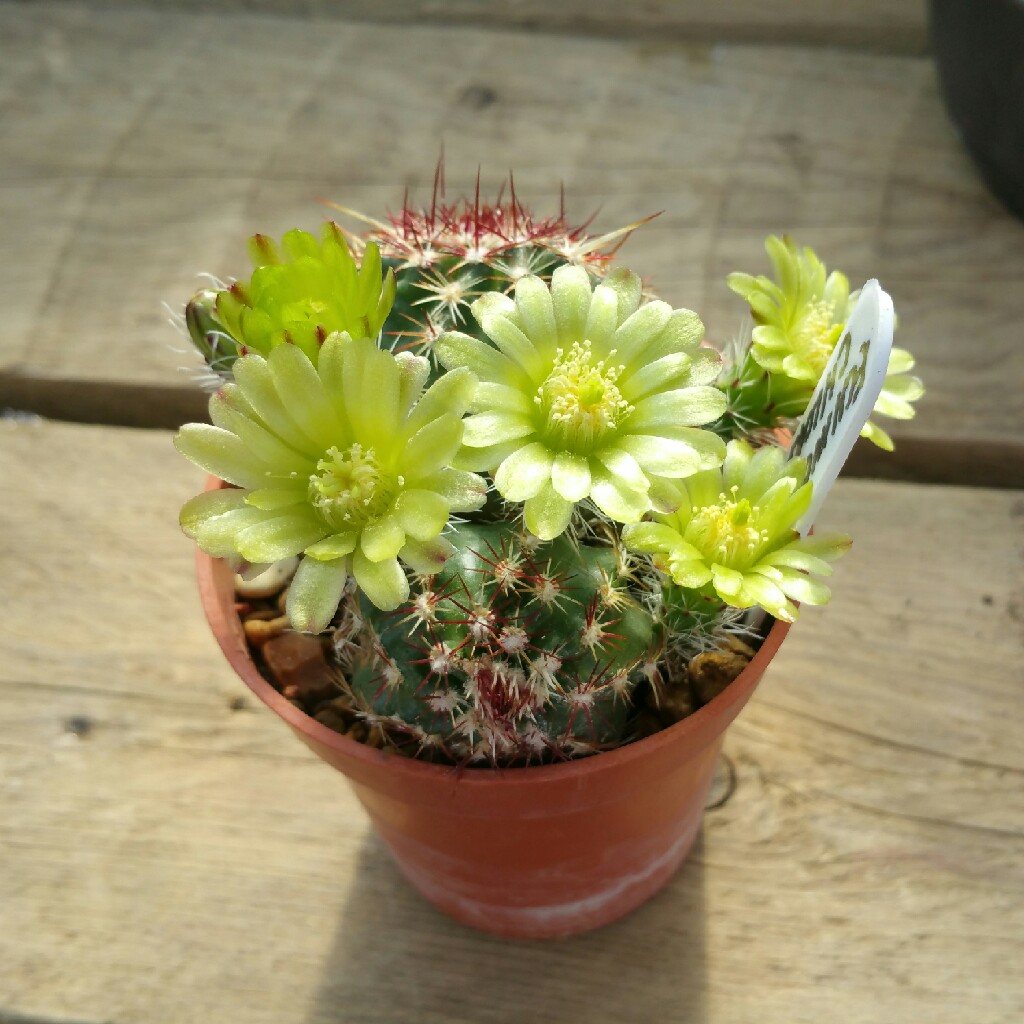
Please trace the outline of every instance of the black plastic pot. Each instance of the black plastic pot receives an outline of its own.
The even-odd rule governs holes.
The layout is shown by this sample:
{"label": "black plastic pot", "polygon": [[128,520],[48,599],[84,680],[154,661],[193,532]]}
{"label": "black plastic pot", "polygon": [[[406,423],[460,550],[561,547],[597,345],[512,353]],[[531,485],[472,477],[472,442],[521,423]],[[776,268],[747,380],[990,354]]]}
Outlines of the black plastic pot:
{"label": "black plastic pot", "polygon": [[1020,217],[1024,218],[1024,0],[930,0],[931,39],[947,109],[991,190]]}

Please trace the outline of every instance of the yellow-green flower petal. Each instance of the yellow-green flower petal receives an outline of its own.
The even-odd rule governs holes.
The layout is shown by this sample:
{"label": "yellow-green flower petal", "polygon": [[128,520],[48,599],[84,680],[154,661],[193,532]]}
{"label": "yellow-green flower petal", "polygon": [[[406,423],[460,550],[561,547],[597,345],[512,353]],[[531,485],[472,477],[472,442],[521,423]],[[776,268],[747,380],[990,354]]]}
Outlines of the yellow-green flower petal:
{"label": "yellow-green flower petal", "polygon": [[599,509],[614,520],[627,524],[637,522],[650,507],[650,501],[646,491],[636,491],[627,486],[622,480],[618,479],[605,471],[601,470],[594,474],[591,492],[592,499]]}
{"label": "yellow-green flower petal", "polygon": [[529,531],[542,540],[550,540],[560,535],[567,527],[574,507],[574,503],[560,496],[550,483],[546,483],[537,494],[526,501],[524,507],[524,520]]}
{"label": "yellow-green flower petal", "polygon": [[263,520],[242,530],[237,536],[235,544],[238,553],[250,563],[270,563],[299,554],[307,547],[323,538],[329,531],[320,516],[307,506],[298,511]]}
{"label": "yellow-green flower petal", "polygon": [[463,437],[463,421],[454,415],[441,415],[417,431],[405,445],[400,460],[401,471],[409,481],[420,481],[425,477],[436,473],[450,463],[458,450]]}
{"label": "yellow-green flower petal", "polygon": [[528,396],[521,391],[510,386],[494,382],[486,381],[480,383],[477,388],[472,405],[473,410],[492,410],[527,416],[531,416],[533,404]]}
{"label": "yellow-green flower petal", "polygon": [[430,422],[445,414],[449,414],[461,417],[470,408],[477,385],[477,379],[471,371],[465,368],[455,368],[444,374],[425,391],[416,406],[410,412],[405,425],[406,436],[410,436]]}
{"label": "yellow-green flower petal", "polygon": [[282,345],[273,349],[267,359],[272,381],[282,403],[289,411],[304,434],[326,447],[330,445],[342,429],[320,378],[307,356],[291,345]]}
{"label": "yellow-green flower petal", "polygon": [[725,597],[735,597],[743,586],[744,578],[742,572],[714,563],[710,566],[715,587],[719,594]]}
{"label": "yellow-green flower petal", "polygon": [[179,524],[187,536],[194,538],[198,530],[208,521],[228,512],[241,509],[245,506],[248,491],[236,489],[218,489],[204,492],[186,502],[179,513]]}
{"label": "yellow-green flower petal", "polygon": [[513,440],[535,434],[535,427],[524,414],[503,411],[485,412],[470,415],[464,421],[464,429],[463,442],[467,447],[482,448],[508,440]]}
{"label": "yellow-green flower petal", "polygon": [[360,550],[372,563],[397,558],[398,553],[406,542],[406,535],[395,514],[385,514],[364,527],[360,535]]}
{"label": "yellow-green flower petal", "polygon": [[395,508],[395,517],[405,533],[417,540],[425,542],[438,536],[446,524],[451,510],[449,503],[443,495],[427,489],[411,489],[403,492],[398,498]]}
{"label": "yellow-green flower petal", "polygon": [[621,534],[623,542],[633,551],[649,553],[668,550],[679,541],[679,535],[672,527],[658,522],[644,522],[633,524],[628,524],[623,527]]}
{"label": "yellow-green flower petal", "polygon": [[276,469],[307,476],[314,470],[314,463],[276,436],[273,432],[229,404],[219,392],[211,396],[209,403],[209,412],[214,425],[235,434],[254,457],[262,462],[274,465]]}
{"label": "yellow-green flower petal", "polygon": [[302,431],[295,419],[285,407],[275,387],[266,359],[255,357],[237,359],[233,366],[235,381],[243,397],[266,427],[283,442],[298,452],[307,452],[318,448],[317,442]]}
{"label": "yellow-green flower petal", "polygon": [[663,392],[649,396],[638,403],[633,414],[627,421],[629,427],[637,432],[665,426],[695,426],[715,420],[725,412],[727,405],[726,396],[719,389],[711,387],[692,387]]}
{"label": "yellow-green flower petal", "polygon": [[[481,326],[487,335],[507,358],[514,362],[532,379],[543,371],[543,359],[531,339],[506,315],[481,316]],[[479,304],[473,306],[475,311]]]}
{"label": "yellow-green flower petal", "polygon": [[227,482],[241,487],[258,488],[267,483],[269,471],[266,463],[255,456],[236,435],[222,428],[207,424],[185,424],[174,438],[175,446],[179,452],[201,468]]}
{"label": "yellow-green flower petal", "polygon": [[565,498],[575,503],[588,496],[591,492],[592,476],[588,459],[570,452],[558,452],[554,459],[551,468],[551,481],[555,491]]}
{"label": "yellow-green flower petal", "polygon": [[446,562],[455,552],[454,545],[442,536],[438,536],[428,541],[420,541],[410,538],[399,553],[400,559],[404,562],[416,573],[423,575],[430,575],[439,572]]}
{"label": "yellow-green flower petal", "polygon": [[326,629],[332,620],[343,595],[347,578],[347,560],[343,558],[322,561],[305,556],[300,562],[289,587],[286,602],[286,612],[294,629],[303,632],[317,633]]}
{"label": "yellow-green flower petal", "polygon": [[865,438],[884,450],[890,452],[894,450],[894,444],[890,435],[876,424],[870,421],[860,430],[860,436]]}
{"label": "yellow-green flower petal", "polygon": [[516,283],[515,298],[516,311],[523,324],[523,330],[535,345],[543,349],[553,349],[558,339],[555,315],[550,290],[538,277],[525,276]]}
{"label": "yellow-green flower petal", "polygon": [[616,267],[602,281],[603,286],[614,291],[617,301],[617,318],[619,325],[623,324],[641,305],[643,294],[643,286],[641,278],[634,272],[624,267]]}
{"label": "yellow-green flower petal", "polygon": [[512,501],[525,501],[535,496],[551,480],[551,472],[554,456],[544,445],[536,442],[520,448],[503,460],[494,475],[495,486],[506,499]]}
{"label": "yellow-green flower petal", "polygon": [[264,522],[275,514],[247,506],[205,519],[192,533],[193,538],[201,549],[214,557],[231,558],[238,555],[236,540],[240,533],[252,526]]}
{"label": "yellow-green flower petal", "polygon": [[650,480],[643,471],[635,458],[620,448],[612,446],[599,451],[596,456],[599,462],[603,464],[612,476],[620,480],[632,490],[644,492],[648,491],[650,486]]}
{"label": "yellow-green flower petal", "polygon": [[280,246],[261,234],[250,240],[249,253],[255,267],[248,282],[239,282],[215,295],[213,306],[217,322],[235,341],[238,348],[266,355],[284,344],[295,346],[315,365],[323,339],[336,332],[346,332],[352,337],[377,338],[391,307],[396,290],[393,272],[383,275],[379,253],[373,242],[366,245],[361,268],[356,265],[343,232],[336,224],[326,223],[319,240],[303,231],[289,231],[281,240]]}
{"label": "yellow-green flower petal", "polygon": [[434,351],[439,361],[450,371],[464,367],[470,369],[480,380],[507,381],[515,385],[524,380],[528,380],[516,364],[495,349],[477,339],[459,332],[449,332],[440,336],[435,343]]}
{"label": "yellow-green flower petal", "polygon": [[305,549],[305,555],[321,561],[333,561],[352,553],[355,549],[359,540],[359,535],[354,529],[329,536],[311,545]]}
{"label": "yellow-green flower petal", "polygon": [[567,265],[557,269],[552,276],[551,291],[559,343],[566,348],[583,336],[591,300],[592,287],[588,273],[583,268]]}
{"label": "yellow-green flower petal", "polygon": [[[692,310],[681,308],[673,311],[665,327],[647,350],[646,358],[653,361],[675,352],[685,351],[694,359],[700,354],[699,346],[704,334],[704,326],[698,315]],[[702,351],[705,357],[720,361],[718,354],[706,349]],[[693,383],[706,383],[706,381],[696,381]]]}
{"label": "yellow-green flower petal", "polygon": [[297,504],[304,504],[307,499],[307,489],[302,478],[295,480],[282,480],[279,486],[258,489],[247,492],[245,503],[267,511],[278,511]]}
{"label": "yellow-green flower petal", "polygon": [[445,468],[438,474],[421,481],[422,485],[440,495],[448,504],[451,512],[460,513],[476,511],[485,505],[488,488],[485,480],[477,474],[452,468]]}
{"label": "yellow-green flower petal", "polygon": [[[645,472],[674,479],[688,477],[706,468],[720,464],[725,454],[726,443],[710,432],[686,428],[677,428],[658,435],[648,433],[628,435],[620,439],[616,444],[635,459]],[[688,429],[692,431],[688,434],[684,433]]]}
{"label": "yellow-green flower petal", "polygon": [[814,605],[823,605],[830,600],[830,592],[827,586],[816,580],[797,574],[784,574],[779,586],[787,597],[805,604]]}
{"label": "yellow-green flower petal", "polygon": [[408,598],[410,591],[409,581],[396,558],[385,559],[377,562],[371,561],[361,549],[357,549],[352,556],[352,573],[359,587],[374,606],[383,611],[393,611]]}
{"label": "yellow-green flower petal", "polygon": [[[651,393],[660,393],[668,386],[677,382],[683,383],[690,378],[693,360],[687,352],[676,352],[641,366],[633,373],[619,381],[619,389],[622,396],[627,402],[636,403]],[[718,371],[716,363],[715,376]]]}
{"label": "yellow-green flower petal", "polygon": [[614,290],[606,285],[598,285],[594,290],[583,333],[583,339],[574,339],[574,343],[584,339],[589,340],[603,350],[608,348],[612,337],[618,326],[618,299]]}
{"label": "yellow-green flower petal", "polygon": [[398,352],[396,356],[396,362],[399,368],[400,378],[400,410],[403,415],[408,414],[412,407],[421,397],[430,374],[430,361],[425,357],[408,352]]}
{"label": "yellow-green flower petal", "polygon": [[480,448],[463,447],[452,461],[452,466],[457,470],[476,472],[484,470],[493,471],[500,465],[502,461],[519,449],[524,442],[520,439]]}

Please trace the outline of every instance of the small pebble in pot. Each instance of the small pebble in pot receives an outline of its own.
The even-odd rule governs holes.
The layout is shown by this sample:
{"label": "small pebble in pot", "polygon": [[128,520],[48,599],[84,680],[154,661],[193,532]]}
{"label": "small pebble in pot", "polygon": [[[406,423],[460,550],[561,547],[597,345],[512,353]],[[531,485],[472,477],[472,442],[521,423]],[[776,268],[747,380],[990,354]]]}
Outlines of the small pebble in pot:
{"label": "small pebble in pot", "polygon": [[244,621],[243,627],[247,640],[255,646],[261,646],[285,632],[290,626],[287,616],[278,616],[270,619],[256,618],[249,618]]}
{"label": "small pebble in pot", "polygon": [[338,693],[338,680],[327,663],[321,643],[317,637],[295,632],[286,632],[267,641],[261,650],[268,668],[280,691],[286,698],[314,707]]}

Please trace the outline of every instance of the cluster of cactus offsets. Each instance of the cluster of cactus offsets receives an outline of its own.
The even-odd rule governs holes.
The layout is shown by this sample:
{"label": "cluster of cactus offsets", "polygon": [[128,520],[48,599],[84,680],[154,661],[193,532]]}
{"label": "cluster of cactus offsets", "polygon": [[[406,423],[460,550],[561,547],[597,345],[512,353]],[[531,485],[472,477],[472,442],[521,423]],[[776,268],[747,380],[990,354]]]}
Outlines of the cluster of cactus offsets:
{"label": "cluster of cactus offsets", "polygon": [[[750,304],[754,332],[725,359],[706,343],[698,314],[654,298],[634,272],[609,262],[634,225],[594,238],[559,214],[537,218],[518,200],[510,180],[505,198],[445,200],[440,168],[431,201],[379,221],[336,207],[365,226],[362,236],[328,221],[318,237],[294,229],[277,242],[253,236],[251,278],[202,290],[187,306],[183,323],[216,382],[208,423],[183,426],[174,443],[186,457],[230,486],[196,496],[181,509],[181,527],[203,550],[247,576],[287,561],[297,563],[284,606],[294,630],[330,636],[343,716],[356,716],[402,753],[457,764],[524,765],[580,756],[627,743],[712,696],[698,679],[697,658],[739,660],[737,634],[757,643],[750,608],[792,622],[800,605],[825,604],[831,564],[849,546],[845,537],[796,530],[813,497],[805,463],[779,448],[779,434],[803,409],[850,312],[847,280],[787,239],[767,243],[778,279],[732,274],[728,284]],[[896,349],[876,412],[907,419],[922,390],[908,353]],[[871,440],[892,443],[869,423]]]}
{"label": "cluster of cactus offsets", "polygon": [[352,597],[335,632],[335,647],[355,707],[388,735],[414,743],[419,751],[458,761],[525,764],[592,752],[623,743],[634,726],[633,691],[657,661],[662,628],[648,608],[657,601],[657,584],[639,577],[636,562],[622,548],[563,536],[543,547],[513,522],[461,524],[455,535],[456,553],[438,574],[423,578],[410,602],[394,612],[382,612],[369,602]]}

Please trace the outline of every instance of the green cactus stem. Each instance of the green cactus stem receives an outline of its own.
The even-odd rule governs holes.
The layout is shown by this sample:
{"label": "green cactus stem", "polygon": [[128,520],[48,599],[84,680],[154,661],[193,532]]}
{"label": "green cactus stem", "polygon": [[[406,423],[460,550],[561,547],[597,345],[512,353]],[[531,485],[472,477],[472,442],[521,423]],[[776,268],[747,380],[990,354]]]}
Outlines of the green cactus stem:
{"label": "green cactus stem", "polygon": [[354,247],[377,245],[385,266],[396,274],[395,302],[383,328],[395,347],[430,356],[435,340],[447,331],[460,330],[484,338],[469,312],[471,304],[486,293],[510,293],[522,278],[533,275],[547,281],[558,267],[568,264],[584,267],[595,281],[603,278],[616,251],[629,234],[649,218],[599,236],[587,235],[588,222],[573,225],[562,207],[555,216],[537,217],[518,199],[512,177],[493,202],[481,200],[479,180],[474,197],[447,202],[444,195],[443,166],[438,166],[430,205],[420,209],[405,202],[401,210],[384,223],[339,206],[335,208],[370,227],[363,238],[352,238]]}
{"label": "green cactus stem", "polygon": [[512,522],[461,524],[449,536],[457,551],[439,574],[425,578],[405,605],[389,615],[353,598],[335,640],[355,703],[368,721],[404,735],[422,749],[455,761],[518,764],[541,762],[616,746],[630,737],[633,689],[644,679],[643,667],[663,639],[660,624],[645,607],[645,582],[633,575],[623,553],[605,544],[575,543],[566,536],[541,546]]}

